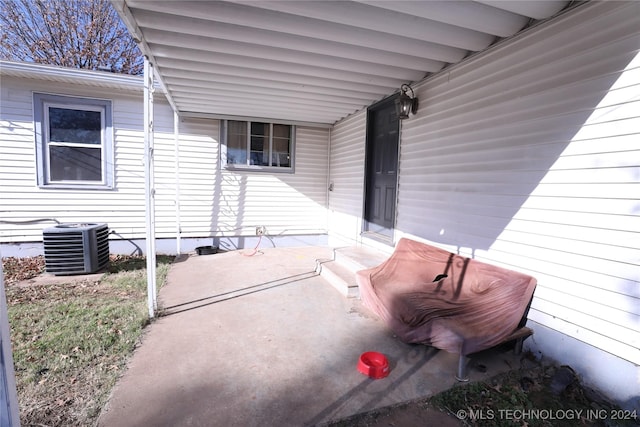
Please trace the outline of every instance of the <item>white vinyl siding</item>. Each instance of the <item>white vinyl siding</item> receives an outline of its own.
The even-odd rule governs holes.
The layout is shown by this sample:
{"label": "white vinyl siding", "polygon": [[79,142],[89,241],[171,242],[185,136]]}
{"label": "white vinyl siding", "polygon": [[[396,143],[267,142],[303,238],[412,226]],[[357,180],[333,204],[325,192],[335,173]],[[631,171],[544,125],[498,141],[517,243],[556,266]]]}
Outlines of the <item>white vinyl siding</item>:
{"label": "white vinyl siding", "polygon": [[418,114],[402,123],[397,229],[404,235],[414,236],[481,260],[529,273],[539,280],[528,319],[634,363],[640,365],[640,210],[640,71],[638,19],[640,4],[631,2],[610,4],[596,3],[584,6],[427,81],[415,91],[422,102]]}
{"label": "white vinyl siding", "polygon": [[[0,194],[2,198],[0,206],[0,221],[25,221],[49,218],[64,222],[107,222],[112,230],[127,238],[144,237],[144,191],[142,115],[141,110],[142,92],[133,94],[98,88],[85,88],[68,84],[53,85],[49,82],[9,77],[2,77],[2,115],[0,119]],[[111,100],[113,111],[113,122],[119,124],[114,131],[114,176],[113,191],[62,188],[50,189],[38,188],[32,92],[56,93],[83,98],[95,98]],[[21,242],[38,242],[42,240],[42,229],[55,223],[42,223],[18,225],[0,224],[0,241],[8,243]]]}
{"label": "white vinyl siding", "polygon": [[329,180],[333,190],[329,196],[329,210],[330,234],[340,239],[357,242],[360,237],[363,209],[364,177],[364,164],[366,133],[366,111],[364,110],[344,119],[333,127],[331,137],[331,157],[330,176]]}
{"label": "white vinyl siding", "polygon": [[180,196],[182,237],[194,237],[209,236],[255,236],[255,227],[265,225],[267,234],[272,236],[285,235],[325,234],[327,229],[325,209],[328,130],[296,126],[296,174],[276,174],[223,170],[219,169],[219,145],[216,140],[219,130],[219,122],[200,119],[186,119],[190,129],[184,132],[200,135],[215,135],[215,137],[200,137],[189,144],[183,144],[180,148],[180,176],[181,192]]}
{"label": "white vinyl siding", "polygon": [[[145,238],[144,167],[144,145],[142,93],[118,91],[2,76],[2,106],[0,126],[0,221],[24,221],[49,218],[64,222],[105,222],[115,234],[111,238],[141,239]],[[323,234],[327,232],[326,202],[327,196],[327,156],[329,129],[296,126],[296,171],[292,174],[253,174],[236,171],[221,171],[219,156],[219,121],[184,118],[180,122],[179,172],[181,229],[183,237],[220,237],[255,236],[255,226],[265,226],[268,235],[278,236]],[[113,107],[114,141],[114,191],[67,189],[46,190],[38,187],[33,118],[33,92],[53,92],[62,94],[111,100]],[[173,128],[173,112],[159,95],[155,102],[155,148],[156,238],[176,238],[176,161]],[[38,242],[42,241],[42,229],[55,223],[43,223],[15,225],[0,223],[0,243]]]}

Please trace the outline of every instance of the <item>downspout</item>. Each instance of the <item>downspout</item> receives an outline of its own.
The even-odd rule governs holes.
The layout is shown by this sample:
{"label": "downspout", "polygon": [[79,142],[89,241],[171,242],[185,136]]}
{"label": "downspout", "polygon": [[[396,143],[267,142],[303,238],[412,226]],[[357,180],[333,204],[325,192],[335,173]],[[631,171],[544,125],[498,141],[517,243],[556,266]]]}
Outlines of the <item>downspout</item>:
{"label": "downspout", "polygon": [[180,173],[179,150],[179,117],[178,112],[174,109],[174,144],[175,152],[174,156],[175,174],[175,205],[176,227],[176,251],[177,255],[181,255],[181,228],[180,205]]}
{"label": "downspout", "polygon": [[153,318],[157,309],[156,266],[155,221],[154,157],[154,138],[153,123],[154,113],[153,104],[154,82],[154,67],[146,56],[144,62],[144,154],[145,176],[145,200],[146,222],[146,251],[147,285],[149,318]]}

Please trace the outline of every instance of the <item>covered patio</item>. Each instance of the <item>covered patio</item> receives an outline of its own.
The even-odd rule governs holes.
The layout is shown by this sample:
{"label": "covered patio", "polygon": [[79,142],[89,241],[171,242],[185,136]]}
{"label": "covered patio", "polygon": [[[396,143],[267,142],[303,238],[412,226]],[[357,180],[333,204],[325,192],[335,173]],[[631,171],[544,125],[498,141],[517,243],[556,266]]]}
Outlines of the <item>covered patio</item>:
{"label": "covered patio", "polygon": [[[251,249],[204,256],[183,256],[171,267],[166,284],[159,293],[161,316],[150,325],[126,372],[117,385],[99,421],[99,426],[185,426],[208,425],[255,426],[316,425],[386,406],[430,396],[454,385],[458,356],[425,346],[404,344],[356,298],[345,298],[316,272],[317,264],[329,261],[334,255],[328,247],[263,248],[253,256]],[[482,380],[519,366],[519,357],[505,349],[495,349],[474,355],[468,363],[471,381]],[[388,377],[374,380],[357,371],[358,356],[365,351],[380,351],[388,357],[391,369]],[[438,424],[457,421],[438,413]]]}
{"label": "covered patio", "polygon": [[[417,112],[419,102],[411,85],[418,85],[431,76],[566,10],[573,3],[565,0],[518,2],[481,1],[449,2],[340,1],[336,2],[212,1],[208,2],[111,0],[145,57],[144,92],[146,239],[150,318],[158,309],[155,275],[156,232],[154,158],[154,91],[159,83],[174,114],[176,189],[176,252],[180,254],[179,150],[180,121],[185,118],[280,123],[328,129],[347,117],[374,105],[395,101],[397,110],[389,119],[398,129],[389,131],[397,141],[402,130],[399,120]],[[377,201],[367,192],[367,202],[381,205],[387,218],[378,218],[370,212],[363,214],[370,225],[363,231],[384,230],[380,236],[389,244],[393,243],[397,181],[397,169],[381,191],[387,195]],[[397,168],[398,150],[386,148],[383,156],[384,167]],[[293,147],[288,147],[285,155],[293,157]],[[333,184],[327,182],[328,191],[333,191]],[[372,167],[367,166],[368,173],[375,174]],[[224,150],[220,157],[227,162]],[[367,143],[375,137],[368,135]]]}
{"label": "covered patio", "polygon": [[[163,402],[159,410],[131,405],[135,393],[115,395],[109,414],[130,410],[131,420],[158,420],[150,417],[179,410],[170,403],[178,383],[186,421],[193,414],[222,417],[220,423],[249,423],[266,413],[277,418],[263,424],[277,424],[289,420],[311,424],[430,393],[453,384],[451,356],[401,344],[356,304],[323,286],[313,267],[300,259],[275,255],[267,266],[247,264],[287,249],[270,249],[257,258],[192,258],[176,266],[158,305],[154,275],[155,213],[153,87],[157,78],[174,113],[176,162],[180,157],[179,135],[190,119],[206,126],[212,142],[197,145],[207,149],[208,186],[192,190],[212,202],[189,218],[206,224],[199,232],[217,239],[251,239],[262,225],[282,237],[303,230],[352,244],[391,247],[402,235],[428,241],[463,255],[532,274],[540,281],[528,318],[536,332],[536,352],[576,365],[579,372],[628,405],[637,405],[637,389],[621,384],[638,373],[637,321],[637,152],[637,2],[512,1],[418,2],[356,1],[334,2],[164,2],[111,0],[146,55],[145,90],[146,215],[150,316],[168,309],[150,331],[121,387],[134,377],[148,380],[143,399]],[[250,170],[250,159],[242,170],[226,157],[226,128],[232,121],[290,126],[296,133],[296,146],[286,153],[300,162],[285,173]],[[365,381],[354,368],[354,358],[373,345],[396,361],[391,376],[380,382]],[[401,121],[392,104],[405,93],[415,95],[420,103],[416,113]],[[176,241],[179,254],[181,234],[180,183],[176,183]],[[219,302],[210,296],[251,289],[261,290]],[[165,373],[175,371],[185,382],[162,384]],[[281,209],[276,188],[297,202]],[[391,179],[378,181],[380,159]],[[610,367],[606,372],[592,371],[593,360]],[[232,262],[229,266],[210,271],[219,259]],[[298,225],[297,218],[319,218],[312,224]],[[229,213],[231,226],[220,227],[223,213]],[[283,372],[262,368],[277,361]],[[394,123],[376,134],[376,123]],[[313,383],[329,377],[320,391]],[[247,136],[245,152],[250,153],[253,141]],[[259,341],[273,331],[273,341]],[[284,359],[286,348],[297,349]]]}

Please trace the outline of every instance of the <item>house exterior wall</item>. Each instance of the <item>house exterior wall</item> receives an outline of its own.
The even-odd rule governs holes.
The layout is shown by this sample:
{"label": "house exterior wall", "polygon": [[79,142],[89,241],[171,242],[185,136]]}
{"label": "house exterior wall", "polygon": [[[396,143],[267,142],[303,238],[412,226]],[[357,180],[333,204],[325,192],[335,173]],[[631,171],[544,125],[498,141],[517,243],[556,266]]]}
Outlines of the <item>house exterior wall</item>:
{"label": "house exterior wall", "polygon": [[[574,367],[585,379],[628,407],[640,408],[640,144],[640,60],[637,55],[640,44],[640,4],[629,2],[603,3],[594,1],[427,80],[415,88],[421,104],[417,115],[402,122],[396,235],[422,240],[455,252],[533,275],[539,281],[528,319],[536,334],[526,342],[530,350]],[[362,190],[353,185],[350,193],[329,201],[332,209],[358,215],[348,201],[361,200]],[[351,174],[361,173],[365,161],[351,160]],[[364,123],[343,122],[334,128],[364,128]]]}
{"label": "house exterior wall", "polygon": [[[181,144],[179,157],[180,169],[180,196],[182,236],[186,238],[207,235],[215,237],[244,236],[255,236],[257,226],[266,226],[267,235],[274,236],[327,234],[326,204],[327,200],[327,153],[329,137],[329,129],[297,127],[295,147],[295,174],[221,170],[219,166],[219,122],[201,119],[185,119],[190,128],[181,133],[196,134],[188,139],[200,138],[202,143],[190,144]],[[171,183],[175,178],[169,175],[166,180]]]}
{"label": "house exterior wall", "polygon": [[[44,218],[52,218],[62,222],[106,222],[118,232],[129,237],[144,236],[144,174],[142,165],[143,151],[142,110],[142,93],[118,93],[100,88],[75,87],[71,85],[59,85],[48,82],[3,76],[1,92],[2,102],[0,134],[0,219],[6,221],[26,221]],[[115,166],[115,190],[79,190],[39,188],[36,179],[37,172],[33,108],[33,92],[60,94],[112,100],[115,144],[114,156]],[[42,240],[42,228],[55,225],[55,222],[18,225],[0,224],[0,241],[4,243],[27,242],[38,242]]]}
{"label": "house exterior wall", "polygon": [[[141,90],[118,90],[6,76],[2,77],[0,122],[0,221],[25,221],[49,218],[64,222],[106,222],[114,234],[111,238],[111,251],[128,253],[145,246],[138,241],[145,238],[145,227],[143,98]],[[290,236],[304,240],[303,236],[322,236],[327,232],[326,203],[328,129],[297,126],[295,161],[295,174],[222,171],[219,159],[219,120],[180,118],[180,144],[177,156],[174,143],[173,112],[161,96],[156,96],[154,126],[155,134],[156,232],[157,239],[176,239],[176,198],[179,194],[181,237],[197,239],[226,239],[229,247],[244,247],[243,236],[255,236],[255,226],[265,226],[271,241]],[[39,188],[36,181],[36,164],[33,113],[33,92],[38,92],[112,100],[115,149],[115,190],[82,190]],[[0,244],[19,244],[25,254],[41,253],[42,229],[56,224],[52,222],[16,225],[0,223]],[[158,246],[166,253],[174,250],[175,244]],[[185,250],[192,249],[197,243],[185,246]],[[3,250],[5,256],[12,255],[11,251]]]}

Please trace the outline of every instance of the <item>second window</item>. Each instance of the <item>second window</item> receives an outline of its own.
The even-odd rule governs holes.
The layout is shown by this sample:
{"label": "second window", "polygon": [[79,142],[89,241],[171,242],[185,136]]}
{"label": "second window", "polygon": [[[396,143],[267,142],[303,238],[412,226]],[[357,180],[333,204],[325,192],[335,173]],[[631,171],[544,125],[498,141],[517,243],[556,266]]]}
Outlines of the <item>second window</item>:
{"label": "second window", "polygon": [[225,150],[223,150],[223,163],[227,168],[244,169],[263,169],[270,170],[293,171],[294,126],[290,125],[261,122],[241,121],[229,120],[224,122],[223,129],[223,139]]}

